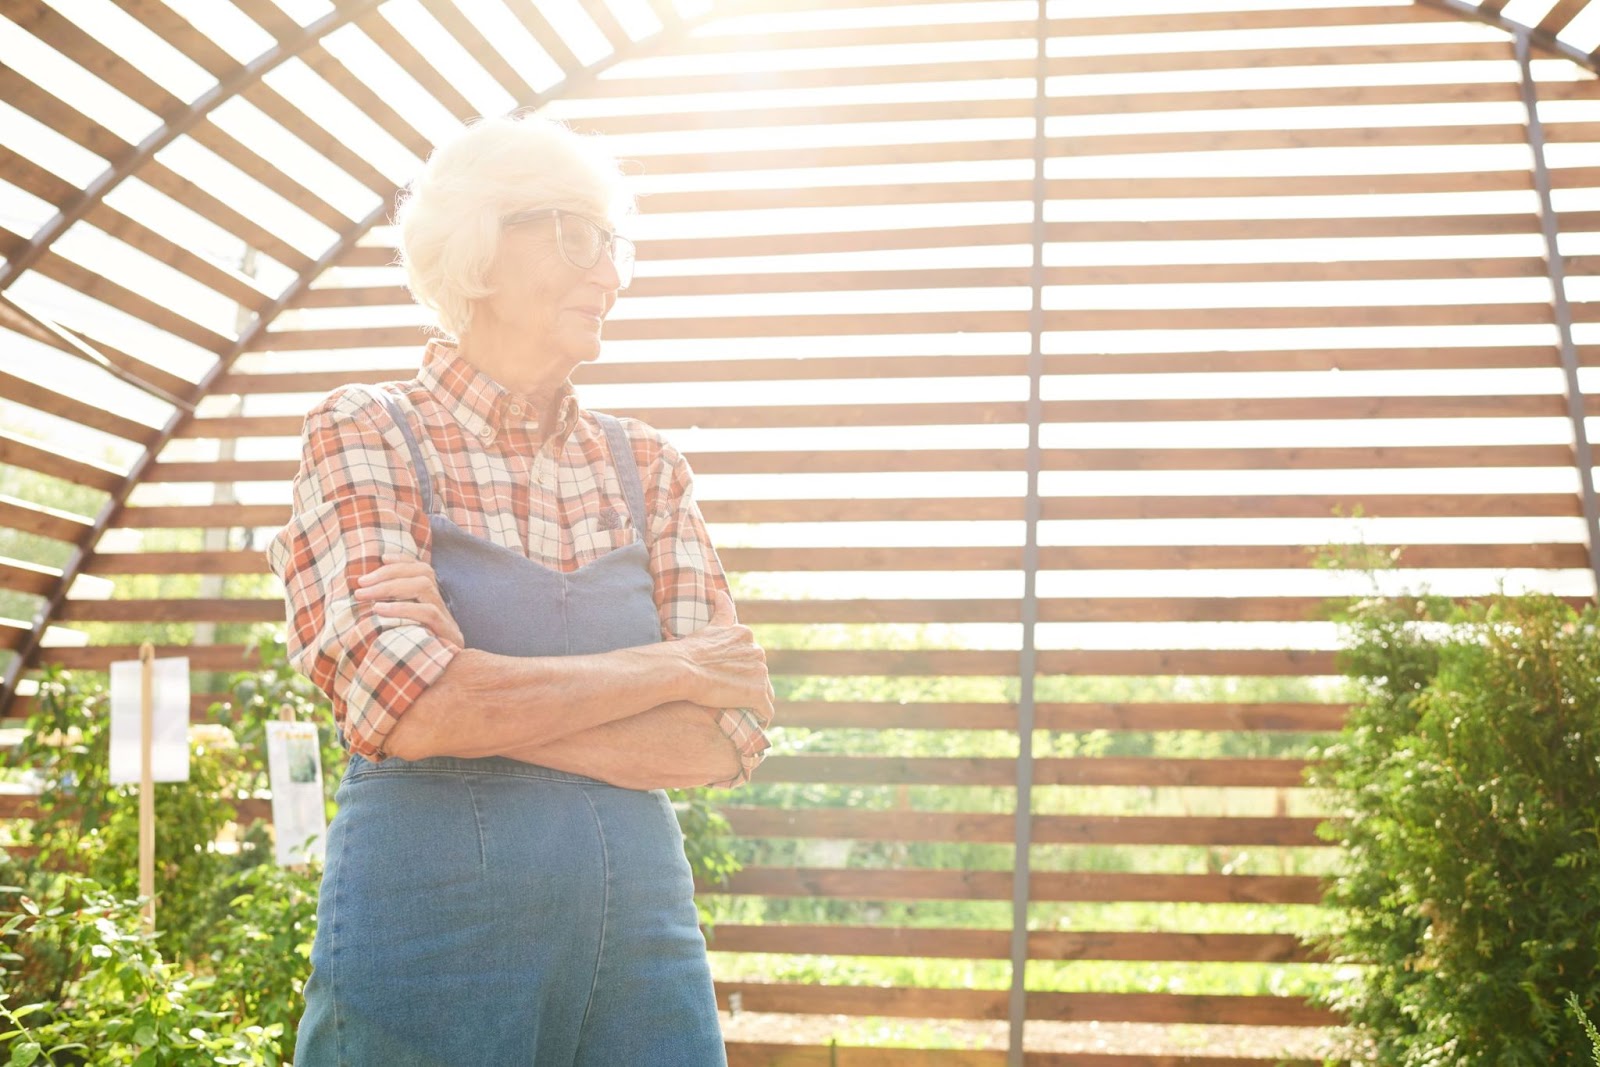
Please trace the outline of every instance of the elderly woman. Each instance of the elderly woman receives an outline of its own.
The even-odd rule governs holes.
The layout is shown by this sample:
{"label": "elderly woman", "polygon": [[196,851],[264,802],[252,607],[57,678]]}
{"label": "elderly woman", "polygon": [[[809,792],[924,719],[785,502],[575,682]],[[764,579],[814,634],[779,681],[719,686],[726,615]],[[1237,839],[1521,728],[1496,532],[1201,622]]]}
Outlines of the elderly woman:
{"label": "elderly woman", "polygon": [[413,381],[338,389],[308,413],[292,519],[271,545],[270,563],[286,584],[292,661],[329,695],[350,757],[331,830],[296,1065],[686,1067],[726,1062],[679,829],[662,787],[742,784],[762,757],[773,702],[763,653],[737,621],[681,455],[648,426],[581,408],[567,377],[600,353],[603,322],[633,272],[633,246],[613,229],[629,205],[616,164],[568,129],[535,117],[482,121],[433,154],[399,212],[410,289],[456,343],[431,342]]}

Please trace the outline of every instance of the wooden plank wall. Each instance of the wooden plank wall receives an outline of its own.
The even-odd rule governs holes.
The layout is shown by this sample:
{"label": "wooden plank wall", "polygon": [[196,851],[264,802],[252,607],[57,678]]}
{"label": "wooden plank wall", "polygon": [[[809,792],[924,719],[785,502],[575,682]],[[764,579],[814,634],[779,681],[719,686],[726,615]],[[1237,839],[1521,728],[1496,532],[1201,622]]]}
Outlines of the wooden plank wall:
{"label": "wooden plank wall", "polygon": [[[639,177],[641,275],[607,328],[607,356],[580,377],[585,402],[658,425],[691,457],[704,510],[787,693],[781,749],[726,813],[754,859],[720,891],[729,908],[782,905],[787,922],[721,922],[712,943],[738,1065],[829,1063],[818,1035],[845,1033],[837,1063],[943,1065],[1004,1063],[1016,871],[1026,870],[1028,1063],[1268,1063],[1337,1020],[1278,987],[1196,996],[1183,976],[1254,962],[1313,963],[1292,935],[1318,899],[1317,804],[1299,784],[1312,742],[1343,718],[1323,600],[1363,588],[1315,564],[1321,545],[1358,539],[1401,552],[1382,593],[1423,582],[1451,596],[1483,595],[1501,579],[1579,599],[1592,594],[1528,145],[1510,39],[1427,7],[1324,6],[1112,15],[1053,9],[1041,73],[1033,5],[994,0],[956,5],[789,0],[764,15],[727,15],[551,104],[550,112],[606,137]],[[409,377],[421,336],[382,224],[338,257],[257,336],[148,468],[85,573],[155,596],[69,599],[54,622],[90,634],[88,645],[46,649],[48,660],[90,670],[132,653],[120,624],[162,626],[201,671],[236,667],[246,626],[282,618],[260,550],[284,517],[302,412],[341,382]],[[1582,363],[1594,367],[1594,79],[1564,61],[1537,61]],[[240,333],[185,306],[159,308],[52,253],[36,270],[185,343],[221,356]],[[105,412],[8,364],[4,401],[140,445],[168,413]],[[134,462],[52,450],[7,433],[0,461],[112,493]],[[812,982],[817,957],[969,961],[969,980]],[[0,523],[55,544],[79,542],[93,516],[0,497]],[[219,295],[265,308],[267,287],[161,244],[161,255]],[[193,200],[190,206],[296,272],[321,254]],[[348,72],[334,84],[419,157],[428,144]],[[52,588],[45,554],[0,565],[0,588],[38,597]],[[67,192],[8,143],[0,177],[47,200]],[[1140,1026],[1149,1054],[1095,1053],[1089,1024]],[[386,198],[393,186],[328,136],[314,147]],[[201,373],[119,352],[117,360],[179,391]],[[459,117],[472,105],[425,64],[402,63]],[[361,33],[404,60],[405,43],[380,13],[359,20]],[[356,217],[282,189],[328,227],[350,233]],[[871,1049],[869,1018],[888,1018],[899,1043],[952,1049]],[[753,957],[775,959],[794,981],[750,981]],[[29,29],[85,48],[53,15]],[[950,902],[981,904],[985,922],[949,920]],[[1133,990],[1105,963],[1154,977]],[[1018,781],[1028,781],[1029,818],[1017,822]],[[201,595],[161,593],[203,575]],[[1263,908],[1290,925],[1262,933]]]}

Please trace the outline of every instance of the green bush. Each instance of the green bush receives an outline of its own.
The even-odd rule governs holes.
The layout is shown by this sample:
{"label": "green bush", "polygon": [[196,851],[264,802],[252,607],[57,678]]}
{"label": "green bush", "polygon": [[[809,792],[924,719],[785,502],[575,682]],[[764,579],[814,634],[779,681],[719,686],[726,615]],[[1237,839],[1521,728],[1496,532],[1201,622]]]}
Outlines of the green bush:
{"label": "green bush", "polygon": [[1363,687],[1347,727],[1313,778],[1331,791],[1338,817],[1324,827],[1324,837],[1343,846],[1344,870],[1329,886],[1326,901],[1343,919],[1327,944],[1335,958],[1362,965],[1358,976],[1329,997],[1373,1044],[1379,1062],[1407,1067],[1576,1065],[1589,1060],[1589,1041],[1566,1001],[1574,993],[1580,1015],[1600,1004],[1600,644],[1600,618],[1592,607],[1579,613],[1552,597],[1528,596],[1463,607],[1438,598],[1363,601],[1342,614],[1351,638],[1343,666]]}

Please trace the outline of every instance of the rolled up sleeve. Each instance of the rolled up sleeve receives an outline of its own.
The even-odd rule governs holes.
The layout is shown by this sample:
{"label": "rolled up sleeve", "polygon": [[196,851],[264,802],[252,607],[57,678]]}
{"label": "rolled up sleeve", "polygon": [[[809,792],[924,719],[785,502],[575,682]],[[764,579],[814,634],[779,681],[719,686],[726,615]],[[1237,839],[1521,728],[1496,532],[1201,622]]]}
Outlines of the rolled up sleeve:
{"label": "rolled up sleeve", "polygon": [[285,585],[289,660],[327,695],[349,750],[370,759],[384,759],[384,742],[405,712],[445,670],[460,649],[417,622],[378,619],[371,604],[354,599],[360,578],[381,566],[384,555],[427,560],[431,546],[429,522],[397,428],[393,448],[379,427],[391,420],[380,404],[359,390],[333,393],[306,417],[302,463],[294,482],[292,518],[268,546],[269,564]]}
{"label": "rolled up sleeve", "polygon": [[[665,638],[678,638],[704,628],[710,621],[714,593],[729,593],[727,580],[695,498],[692,472],[686,459],[669,443],[650,432],[643,470],[651,512],[650,548],[656,600]],[[732,779],[707,784],[715,788],[735,788],[748,783],[770,747],[766,726],[749,708],[711,709],[711,714],[739,757],[740,770]]]}

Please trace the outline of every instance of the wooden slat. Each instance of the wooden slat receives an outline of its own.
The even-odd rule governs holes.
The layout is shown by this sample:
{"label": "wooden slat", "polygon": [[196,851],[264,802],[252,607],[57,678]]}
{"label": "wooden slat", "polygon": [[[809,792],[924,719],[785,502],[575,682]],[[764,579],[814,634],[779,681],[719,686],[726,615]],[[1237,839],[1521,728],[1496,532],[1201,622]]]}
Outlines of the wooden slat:
{"label": "wooden slat", "polygon": [[[1011,871],[916,869],[756,868],[750,867],[733,874],[726,883],[700,886],[701,891],[751,896],[806,897],[892,901],[907,900],[1010,900],[1013,892]],[[1181,902],[1253,904],[1319,904],[1323,898],[1321,880],[1313,876],[1180,875],[1156,873],[1052,872],[1034,870],[1030,880],[1030,899],[1043,902]]]}
{"label": "wooden slat", "polygon": [[[1500,259],[1361,261],[1344,262],[1053,267],[1045,269],[1042,280],[1046,286],[1256,283],[1327,281],[1442,280],[1469,278],[1499,279],[1543,276],[1543,260],[1525,257]],[[919,290],[929,288],[995,288],[1028,285],[1026,268],[948,268],[839,272],[751,273],[736,275],[655,276],[637,279],[629,290],[629,297],[704,296],[756,294]],[[390,286],[309,288],[295,302],[295,307],[347,307],[410,306],[410,293],[398,283]]]}
{"label": "wooden slat", "polygon": [[190,278],[251,310],[259,311],[270,298],[245,276],[216,263],[170,239],[101,201],[95,204],[84,216],[85,222],[182,273]]}
{"label": "wooden slat", "polygon": [[237,550],[206,552],[97,552],[86,565],[86,573],[99,575],[190,574],[267,574],[266,558],[264,552]]}
{"label": "wooden slat", "polygon": [[0,588],[12,591],[38,596],[47,596],[53,592],[61,576],[60,571],[23,561],[0,557]]}
{"label": "wooden slat", "polygon": [[[1358,512],[1372,518],[1570,517],[1582,514],[1576,493],[1475,495],[1462,493],[1424,496],[1403,494],[1342,497],[1330,495],[1233,495],[1218,497],[1160,497],[1050,497],[1042,501],[1042,519],[1155,519],[1272,517],[1325,518],[1335,514],[1352,515]],[[1556,464],[1564,458],[1553,452],[1534,465]],[[1402,466],[1390,459],[1385,465]],[[1304,463],[1302,470],[1319,464]]]}
{"label": "wooden slat", "polygon": [[0,526],[60,541],[80,544],[93,525],[92,519],[0,494]]}
{"label": "wooden slat", "polygon": [[[1198,996],[1171,994],[1028,993],[1028,1019],[1184,1024],[1301,1026],[1316,1027],[1339,1025],[1340,1017],[1295,998],[1268,996]],[[726,1009],[730,995],[739,994],[742,1010],[760,1012],[860,1015],[917,1018],[1006,1019],[1007,991],[723,982],[717,984],[718,1005]]]}
{"label": "wooden slat", "polygon": [[[1350,350],[1310,350],[1165,354],[1155,353],[1045,355],[1044,373],[1053,375],[1094,374],[1238,373],[1260,371],[1405,370],[1559,367],[1559,356],[1553,345],[1470,348],[1430,348]],[[720,381],[766,381],[916,377],[1015,376],[1027,374],[1023,356],[819,356],[815,357],[738,360],[680,360],[645,363],[605,362],[584,365],[573,374],[578,384]],[[304,393],[320,395],[350,383],[373,383],[413,378],[418,367],[414,362],[378,368],[289,373],[231,371],[220,380],[215,391],[228,394]],[[1600,363],[1600,346],[1583,346],[1578,350],[1589,362]]]}
{"label": "wooden slat", "polygon": [[1461,42],[1378,45],[1368,43],[1323,47],[1291,47],[1217,50],[1191,49],[1174,52],[1135,52],[1121,55],[1053,56],[1048,60],[1047,73],[1049,77],[1112,74],[1147,74],[1215,70],[1247,70],[1356,65],[1391,66],[1464,62],[1507,61],[1514,58],[1510,37],[1500,41]]}
{"label": "wooden slat", "polygon": [[138,506],[124,507],[113,521],[113,527],[135,529],[180,528],[220,528],[238,526],[283,526],[289,519],[289,508],[284,505],[232,505],[168,506]]}
{"label": "wooden slat", "polygon": [[1540,32],[1555,36],[1559,35],[1587,5],[1590,0],[1559,0],[1540,20],[1535,28]]}
{"label": "wooden slat", "polygon": [[[533,3],[514,3],[507,6],[544,51],[568,77],[585,66],[572,51],[565,41]],[[582,7],[608,40],[614,52],[629,44],[629,39],[604,3],[584,2]]]}
{"label": "wooden slat", "polygon": [[353,149],[337,134],[322,125],[292,102],[265,84],[258,82],[245,88],[240,97],[295,135],[301,141],[380,197],[388,198],[394,194],[394,182]]}
{"label": "wooden slat", "polygon": [[84,460],[74,459],[0,430],[0,463],[5,463],[70,481],[76,484],[112,492],[123,483],[125,475],[111,468]]}
{"label": "wooden slat", "polygon": [[[188,657],[191,670],[218,670],[223,671],[246,670],[258,665],[257,653],[242,645],[219,645],[207,646],[180,645],[176,646],[157,646],[156,655],[163,658]],[[139,645],[105,645],[76,648],[47,647],[40,650],[38,658],[41,664],[54,663],[67,669],[105,671],[113,661],[139,659]]]}
{"label": "wooden slat", "polygon": [[145,296],[50,251],[40,257],[34,269],[82,295],[92,298],[208,351],[219,354],[228,348],[232,340],[172,310],[165,304]]}
{"label": "wooden slat", "polygon": [[129,354],[116,345],[105,340],[103,334],[93,333],[63,327],[67,332],[98,352],[114,365],[144,382],[154,386],[173,396],[195,401],[197,389],[196,383],[164,370]]}
{"label": "wooden slat", "polygon": [[139,444],[148,445],[158,433],[157,429],[113,413],[101,406],[90,404],[54,391],[31,381],[0,371],[0,394],[8,400]]}
{"label": "wooden slat", "polygon": [[[832,1040],[827,1047],[762,1042],[730,1041],[726,1044],[728,1067],[1004,1067],[1006,1053],[997,1051],[863,1047],[843,1046]],[[1029,1054],[1028,1067],[1040,1067]]]}
{"label": "wooden slat", "polygon": [[[1127,786],[1157,787],[1180,786],[1295,788],[1302,786],[1306,761],[1286,759],[1177,759],[1098,757],[1094,758],[1042,758],[1034,760],[1034,777],[1038,785]],[[777,756],[769,757],[762,767],[762,781],[870,785],[1014,786],[1016,781],[1017,761],[1006,758],[831,756]]]}
{"label": "wooden slat", "polygon": [[294,271],[304,271],[312,266],[313,259],[285,240],[264,221],[247,215],[189,180],[152,161],[139,169],[134,176],[220,227],[242,238],[247,245],[254,247]]}
{"label": "wooden slat", "polygon": [[604,0],[580,0],[580,5],[585,13],[596,25],[614,51],[620,51],[632,41],[628,32]]}
{"label": "wooden slat", "polygon": [[[1010,931],[939,928],[892,928],[842,925],[792,924],[742,925],[719,923],[707,932],[709,950],[716,952],[890,956],[921,958],[1000,959],[1010,957]],[[1310,962],[1319,958],[1291,934],[1213,934],[1034,931],[1027,936],[1029,959],[1216,962]]]}
{"label": "wooden slat", "polygon": [[[1520,101],[1518,86],[1506,83],[1332,86],[1303,89],[1209,91],[1185,93],[1156,91],[1093,95],[1050,96],[1047,113],[1054,117],[1208,111],[1273,110],[1315,107],[1396,107],[1436,104],[1482,104]],[[1011,98],[845,104],[680,111],[672,114],[632,114],[587,116],[570,121],[576,129],[608,135],[760,128],[787,128],[862,123],[936,122],[965,119],[1032,118],[1035,108],[1030,96],[1020,95]],[[1382,177],[1410,192],[1421,182],[1431,181],[1471,188],[1532,188],[1528,173],[1519,171],[1497,176],[1389,175]],[[649,201],[652,212],[682,210],[669,194],[653,193]],[[1208,186],[1185,180],[1180,193],[1200,197],[1226,195]],[[1356,191],[1351,176],[1327,176],[1319,185]],[[1290,195],[1298,178],[1285,178],[1286,187],[1272,188],[1266,195]],[[1032,194],[1025,186],[1020,193],[996,199],[1027,199]],[[1048,185],[1046,196],[1057,197],[1058,180]],[[708,192],[691,194],[710,203],[715,199]],[[920,196],[938,196],[939,188],[922,190]],[[1285,121],[1292,124],[1297,116],[1286,110]],[[1255,179],[1262,187],[1271,187],[1267,179]],[[844,192],[840,190],[816,190],[823,194]]]}
{"label": "wooden slat", "polygon": [[[1341,704],[1267,702],[1255,703],[1046,703],[1036,707],[1036,728],[1079,732],[1097,730],[1132,731],[1336,731],[1343,725],[1349,706]],[[1015,730],[1017,719],[1013,705],[963,702],[890,704],[852,701],[785,702],[779,706],[778,719],[782,724],[817,729]],[[741,616],[745,616],[745,605],[740,605]]]}
{"label": "wooden slat", "polygon": [[0,144],[0,171],[5,181],[51,204],[64,203],[79,192],[78,188],[29,159]]}
{"label": "wooden slat", "polygon": [[355,19],[355,25],[385,52],[457,119],[465,122],[477,116],[477,110],[452,82],[441,74],[376,8]]}
{"label": "wooden slat", "polygon": [[516,102],[516,106],[528,106],[539,98],[539,90],[523,76],[519,70],[504,57],[452,0],[421,0],[422,5],[465,50]]}
{"label": "wooden slat", "polygon": [[420,159],[426,159],[433,145],[421,130],[411,124],[382,94],[371,87],[337,57],[318,44],[306,50],[301,58],[308,66],[382,129]]}
{"label": "wooden slat", "polygon": [[[1419,446],[1395,447],[1377,445],[1365,447],[1325,448],[1106,449],[1045,450],[1042,457],[1044,470],[1103,471],[1260,470],[1362,470],[1524,467],[1572,467],[1573,457],[1570,447],[1551,445]],[[694,469],[709,474],[716,466],[696,457]],[[1277,505],[1261,500],[1259,514],[1272,514],[1266,508]],[[746,454],[743,463],[750,464],[757,453]],[[899,469],[929,469],[923,466],[904,466]],[[1296,506],[1291,498],[1284,506],[1292,509]],[[1058,517],[1074,517],[1072,512]],[[1087,512],[1074,512],[1086,518]]]}
{"label": "wooden slat", "polygon": [[61,621],[82,622],[281,622],[286,618],[284,600],[198,598],[179,600],[121,599],[113,600],[66,600],[55,617]]}
{"label": "wooden slat", "polygon": [[[764,837],[923,841],[962,841],[974,843],[1010,843],[1013,839],[1013,817],[1009,814],[890,811],[826,808],[784,810],[752,807],[732,807],[722,810],[734,832],[744,837]],[[1321,843],[1314,832],[1321,819],[1271,817],[1035,816],[1033,821],[1035,845],[1236,845],[1318,847]]]}
{"label": "wooden slat", "polygon": [[1297,998],[1274,996],[1225,996],[1150,994],[1041,993],[1029,991],[1027,998],[1027,1017],[1031,1020],[1126,1022],[1252,1026],[1289,1026],[1322,1027],[1339,1025],[1343,1018]]}

